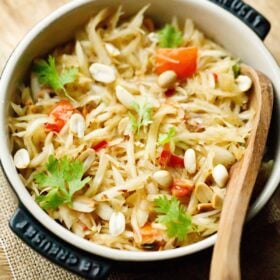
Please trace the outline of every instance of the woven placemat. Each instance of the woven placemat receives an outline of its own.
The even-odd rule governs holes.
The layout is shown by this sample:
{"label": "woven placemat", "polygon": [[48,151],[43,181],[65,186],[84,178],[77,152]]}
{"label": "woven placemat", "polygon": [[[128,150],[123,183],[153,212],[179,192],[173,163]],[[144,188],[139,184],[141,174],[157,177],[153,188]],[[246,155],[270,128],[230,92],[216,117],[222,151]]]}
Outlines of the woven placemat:
{"label": "woven placemat", "polygon": [[8,223],[17,206],[17,200],[15,196],[12,192],[3,175],[2,170],[0,173],[0,183],[1,187],[0,194],[0,203],[1,207],[0,222],[0,236],[1,244],[7,258],[13,278],[22,280],[39,279],[45,280],[46,279],[65,279],[70,280],[79,278],[54,265],[36,253],[22,242],[19,238],[14,235],[10,229]]}

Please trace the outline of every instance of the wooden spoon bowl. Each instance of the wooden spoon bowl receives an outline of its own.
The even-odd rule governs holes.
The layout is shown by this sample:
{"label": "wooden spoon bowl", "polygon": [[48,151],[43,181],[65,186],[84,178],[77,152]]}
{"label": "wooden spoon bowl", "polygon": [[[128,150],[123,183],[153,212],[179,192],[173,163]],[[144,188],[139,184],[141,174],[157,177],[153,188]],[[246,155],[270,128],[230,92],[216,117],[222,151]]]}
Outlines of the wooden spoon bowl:
{"label": "wooden spoon bowl", "polygon": [[252,130],[247,143],[247,147],[244,155],[241,161],[237,162],[231,169],[230,174],[230,179],[227,185],[227,191],[221,215],[217,237],[212,257],[210,276],[210,280],[236,280],[241,279],[240,266],[240,243],[242,230],[251,196],[258,173],[263,155],[270,124],[273,104],[273,89],[270,80],[264,75],[245,65],[242,65],[241,70],[242,74],[249,76],[253,82],[253,86],[250,93],[250,107],[254,109],[255,113],[252,125]]}

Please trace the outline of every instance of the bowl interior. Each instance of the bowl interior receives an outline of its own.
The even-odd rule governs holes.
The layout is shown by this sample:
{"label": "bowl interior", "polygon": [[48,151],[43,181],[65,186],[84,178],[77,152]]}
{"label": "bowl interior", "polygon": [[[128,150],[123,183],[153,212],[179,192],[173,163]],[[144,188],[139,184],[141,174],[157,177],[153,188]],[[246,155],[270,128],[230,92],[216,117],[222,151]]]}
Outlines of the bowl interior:
{"label": "bowl interior", "polygon": [[[194,244],[181,248],[160,252],[130,252],[120,251],[93,244],[73,234],[52,220],[47,215],[33,200],[21,182],[13,163],[9,147],[9,139],[7,126],[8,104],[13,99],[19,85],[24,79],[32,61],[36,57],[45,54],[58,45],[64,43],[73,37],[74,31],[83,25],[93,15],[103,7],[110,7],[114,9],[121,4],[127,14],[134,14],[145,5],[150,4],[147,14],[154,18],[158,23],[170,21],[175,14],[182,24],[185,18],[191,18],[204,33],[215,41],[221,44],[235,56],[240,57],[243,61],[266,74],[273,82],[275,90],[275,109],[279,108],[280,80],[280,73],[277,65],[258,37],[244,24],[232,15],[206,0],[160,0],[140,0],[136,1],[126,0],[98,0],[94,1],[76,0],[66,5],[44,20],[31,30],[17,48],[11,57],[1,79],[0,96],[1,100],[0,105],[0,138],[3,142],[2,147],[1,160],[6,173],[19,198],[32,214],[53,232],[65,240],[87,251],[112,259],[141,261],[166,259],[193,253],[213,245],[215,240],[215,235]],[[248,216],[253,216],[261,209],[271,196],[278,184],[280,178],[276,171],[280,169],[279,150],[279,135],[278,122],[280,115],[279,110],[274,110],[272,123],[273,143],[269,152],[275,161],[275,165],[271,176],[262,192],[252,206]]]}

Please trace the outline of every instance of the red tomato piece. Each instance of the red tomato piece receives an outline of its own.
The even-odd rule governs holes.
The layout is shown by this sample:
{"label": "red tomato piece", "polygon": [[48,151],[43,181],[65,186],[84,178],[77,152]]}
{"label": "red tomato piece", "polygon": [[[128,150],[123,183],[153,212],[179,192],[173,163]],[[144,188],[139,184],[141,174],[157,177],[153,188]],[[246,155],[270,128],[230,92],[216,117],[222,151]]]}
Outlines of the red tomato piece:
{"label": "red tomato piece", "polygon": [[106,147],[107,147],[108,143],[106,140],[103,140],[93,146],[92,148],[96,151],[98,151]]}
{"label": "red tomato piece", "polygon": [[85,225],[82,226],[83,231],[87,231],[89,228]]}
{"label": "red tomato piece", "polygon": [[181,48],[161,48],[157,49],[156,54],[156,73],[159,75],[164,72],[168,70],[173,70],[177,75],[179,79],[184,79],[193,75],[196,71],[197,67],[198,49],[195,47],[183,47]]}
{"label": "red tomato piece", "polygon": [[184,187],[176,186],[176,185],[172,187],[171,190],[172,195],[178,197],[176,198],[187,196],[190,192],[190,190],[188,188]]}
{"label": "red tomato piece", "polygon": [[170,97],[174,95],[175,93],[175,89],[173,88],[169,89],[167,89],[164,94],[165,94],[166,97]]}
{"label": "red tomato piece", "polygon": [[75,109],[70,102],[66,100],[61,100],[63,101],[59,101],[54,107],[49,114],[49,116],[53,118],[54,122],[52,123],[46,123],[45,126],[46,129],[51,131],[58,132],[60,131],[71,116],[74,113]]}
{"label": "red tomato piece", "polygon": [[218,80],[218,74],[214,72],[213,73],[213,74],[215,82],[219,81]]}
{"label": "red tomato piece", "polygon": [[184,161],[183,157],[178,156],[174,154],[171,154],[169,161],[167,165],[170,167],[175,168],[184,168]]}
{"label": "red tomato piece", "polygon": [[65,122],[60,120],[56,120],[56,122],[54,123],[45,123],[44,127],[45,127],[46,130],[50,131],[59,132],[62,128],[64,126]]}
{"label": "red tomato piece", "polygon": [[181,198],[186,197],[190,195],[193,189],[193,184],[191,184],[191,182],[180,180],[174,180],[173,184],[171,188],[171,191],[172,195],[176,196],[177,198]]}
{"label": "red tomato piece", "polygon": [[163,167],[166,167],[168,165],[171,155],[170,146],[169,144],[165,144],[163,147],[163,149],[158,160],[159,164]]}
{"label": "red tomato piece", "polygon": [[149,222],[148,224],[146,224],[140,228],[141,238],[142,236],[142,243],[152,243],[157,240],[161,240],[162,239],[162,235],[161,230],[153,228]]}
{"label": "red tomato piece", "polygon": [[159,164],[163,167],[167,167],[166,166],[173,168],[184,168],[184,161],[183,157],[177,156],[179,155],[173,154],[170,150],[170,144],[168,143],[163,146],[163,149],[158,160]]}

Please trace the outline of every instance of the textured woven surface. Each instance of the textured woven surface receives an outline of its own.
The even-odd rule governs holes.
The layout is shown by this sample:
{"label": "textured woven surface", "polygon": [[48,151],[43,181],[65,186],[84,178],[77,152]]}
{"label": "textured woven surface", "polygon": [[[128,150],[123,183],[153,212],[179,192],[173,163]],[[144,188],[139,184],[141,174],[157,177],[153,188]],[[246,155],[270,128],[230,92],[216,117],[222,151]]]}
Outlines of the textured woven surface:
{"label": "textured woven surface", "polygon": [[0,236],[3,250],[5,251],[9,261],[10,267],[15,279],[40,279],[44,280],[57,279],[78,279],[78,278],[47,261],[28,247],[18,238],[12,233],[8,225],[9,220],[17,206],[17,200],[8,185],[1,171],[0,174],[0,182],[1,186],[0,197],[1,212],[0,217]]}

